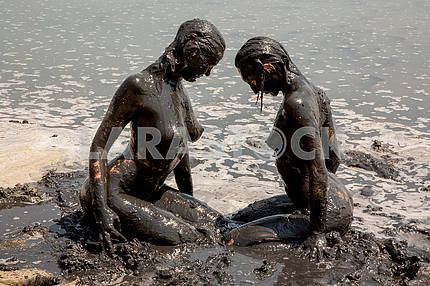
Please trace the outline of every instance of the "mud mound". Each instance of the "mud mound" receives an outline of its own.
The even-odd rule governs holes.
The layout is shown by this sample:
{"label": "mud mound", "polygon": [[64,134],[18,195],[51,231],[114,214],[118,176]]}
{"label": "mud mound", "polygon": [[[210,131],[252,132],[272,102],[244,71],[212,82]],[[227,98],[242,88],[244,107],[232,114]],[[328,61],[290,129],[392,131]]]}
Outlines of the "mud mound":
{"label": "mud mound", "polygon": [[[91,226],[84,221],[78,202],[78,194],[80,186],[86,176],[85,172],[63,173],[50,172],[37,183],[30,186],[38,191],[34,194],[40,193],[53,198],[50,204],[55,204],[61,211],[61,218],[53,220],[43,232],[31,231],[40,228],[38,224],[23,227],[19,233],[39,233],[40,242],[26,247],[27,251],[16,252],[16,258],[0,260],[0,264],[3,269],[20,269],[30,267],[30,260],[26,255],[31,252],[46,251],[47,247],[58,264],[58,271],[53,273],[56,281],[68,282],[73,281],[83,285],[118,285],[122,284],[149,285],[274,285],[319,285],[345,284],[350,285],[425,285],[429,280],[430,250],[427,252],[395,239],[376,239],[373,234],[352,230],[342,237],[327,235],[328,245],[323,263],[316,263],[308,259],[301,243],[278,244],[263,244],[250,247],[241,247],[207,244],[202,245],[188,244],[172,247],[153,245],[147,242],[133,240],[122,243],[115,243],[113,254],[107,255],[101,248]],[[398,226],[398,231],[412,235],[419,235],[423,239],[430,241],[430,234],[424,230],[419,230],[406,226]],[[36,266],[41,269],[47,269],[46,263],[42,261]],[[12,252],[14,246],[7,248],[1,251]],[[397,233],[390,233],[395,238]]]}
{"label": "mud mound", "polygon": [[18,184],[12,188],[4,188],[0,187],[0,210],[2,209],[11,208],[15,206],[21,206],[41,203],[50,200],[51,198],[49,195],[41,191],[34,187],[27,184]]}
{"label": "mud mound", "polygon": [[367,153],[361,151],[351,150],[345,151],[346,157],[343,161],[344,164],[350,167],[355,167],[364,169],[369,171],[373,171],[377,173],[380,177],[388,179],[395,179],[399,176],[399,172],[393,165],[397,162],[394,160],[390,160],[390,155],[385,155],[379,158]]}

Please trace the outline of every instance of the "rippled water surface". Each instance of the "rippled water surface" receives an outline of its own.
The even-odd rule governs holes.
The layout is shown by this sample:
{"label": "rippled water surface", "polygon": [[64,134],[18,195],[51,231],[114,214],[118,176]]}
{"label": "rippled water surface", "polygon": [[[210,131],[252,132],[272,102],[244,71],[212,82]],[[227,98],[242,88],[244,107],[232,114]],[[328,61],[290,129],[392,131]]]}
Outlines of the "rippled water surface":
{"label": "rippled water surface", "polygon": [[[344,0],[320,1],[137,1],[131,0],[103,1],[99,0],[81,1],[48,0],[34,1],[0,1],[1,44],[0,49],[0,120],[6,122],[11,119],[25,119],[45,127],[68,129],[89,140],[100,122],[116,88],[126,76],[138,72],[157,59],[173,39],[178,27],[183,21],[197,17],[207,19],[216,25],[226,40],[227,49],[223,59],[208,78],[202,78],[193,83],[185,84],[206,133],[191,149],[195,164],[194,175],[197,186],[208,186],[207,179],[226,185],[237,183],[244,191],[259,187],[264,196],[282,192],[281,183],[276,171],[271,153],[264,141],[268,135],[281,99],[265,97],[265,107],[262,114],[254,103],[255,97],[246,84],[242,82],[234,65],[234,56],[242,44],[252,36],[267,35],[282,42],[298,67],[313,83],[324,88],[331,99],[340,141],[343,147],[368,149],[373,139],[382,139],[406,157],[412,152],[415,160],[398,165],[403,167],[399,181],[377,178],[373,173],[342,166],[338,173],[358,201],[384,207],[400,216],[429,220],[428,196],[418,190],[429,182],[430,60],[428,49],[430,43],[429,18],[430,2],[424,0],[387,2],[383,1],[348,1]],[[370,185],[376,190],[377,196],[369,199],[360,197],[357,193],[365,185]],[[224,210],[229,211],[228,198],[238,194],[226,194],[226,188],[212,190],[226,203]],[[120,143],[125,144],[126,134]],[[421,210],[414,215],[413,209]]]}

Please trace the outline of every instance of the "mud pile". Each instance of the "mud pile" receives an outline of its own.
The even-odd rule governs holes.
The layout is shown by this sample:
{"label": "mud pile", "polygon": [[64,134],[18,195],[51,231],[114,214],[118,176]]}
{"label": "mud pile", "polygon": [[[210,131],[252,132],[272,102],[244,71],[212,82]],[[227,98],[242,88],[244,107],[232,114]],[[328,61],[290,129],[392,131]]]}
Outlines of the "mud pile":
{"label": "mud pile", "polygon": [[[390,230],[390,239],[377,239],[373,234],[352,230],[343,237],[329,236],[324,261],[319,263],[311,261],[307,258],[301,243],[281,244],[264,244],[251,247],[236,247],[219,244],[186,244],[174,247],[155,245],[135,240],[115,244],[113,253],[109,255],[103,252],[91,227],[84,221],[78,202],[78,191],[87,173],[83,172],[59,173],[49,172],[38,183],[7,189],[0,189],[7,198],[14,198],[1,206],[16,207],[7,211],[19,210],[22,201],[36,203],[35,207],[60,209],[61,216],[43,222],[35,221],[0,234],[0,279],[9,272],[29,268],[36,268],[50,272],[52,276],[44,279],[46,285],[71,282],[84,285],[118,285],[122,284],[153,285],[310,285],[346,284],[351,285],[424,285],[430,283],[430,252],[410,245],[395,238],[398,234]],[[399,225],[396,229],[404,234],[430,240],[430,232],[407,225]],[[7,210],[3,209],[0,214]]]}
{"label": "mud pile", "polygon": [[18,184],[12,188],[8,187],[4,188],[0,187],[0,209],[10,208],[16,206],[21,206],[41,203],[47,201],[51,199],[48,194],[42,192],[36,188],[27,184]]}

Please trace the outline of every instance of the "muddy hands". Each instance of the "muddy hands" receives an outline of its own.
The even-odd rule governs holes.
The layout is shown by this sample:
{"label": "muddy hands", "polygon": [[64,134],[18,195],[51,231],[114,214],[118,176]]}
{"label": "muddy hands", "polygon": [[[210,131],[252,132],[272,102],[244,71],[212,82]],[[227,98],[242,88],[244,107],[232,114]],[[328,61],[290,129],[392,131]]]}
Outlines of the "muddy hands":
{"label": "muddy hands", "polygon": [[327,242],[326,237],[324,233],[314,233],[309,236],[303,243],[304,256],[308,257],[310,260],[314,260],[317,262],[321,262],[324,260],[324,256],[327,256],[327,250],[326,252]]}
{"label": "muddy hands", "polygon": [[107,207],[99,211],[99,215],[96,216],[96,224],[100,242],[103,248],[109,253],[111,253],[113,249],[112,240],[111,241],[112,235],[121,241],[126,241],[126,238],[120,233],[121,229],[121,224],[118,215],[109,208]]}

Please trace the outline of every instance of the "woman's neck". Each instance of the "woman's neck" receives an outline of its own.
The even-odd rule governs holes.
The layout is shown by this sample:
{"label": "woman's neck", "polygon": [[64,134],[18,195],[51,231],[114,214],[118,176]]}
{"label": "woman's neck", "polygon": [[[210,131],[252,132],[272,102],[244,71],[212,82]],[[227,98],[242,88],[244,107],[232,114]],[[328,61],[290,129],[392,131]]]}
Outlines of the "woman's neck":
{"label": "woman's neck", "polygon": [[302,83],[307,81],[305,77],[303,75],[299,75],[289,72],[287,76],[288,77],[285,81],[284,87],[282,89],[282,94],[283,92],[284,96],[288,96],[293,92],[299,88],[299,87]]}

